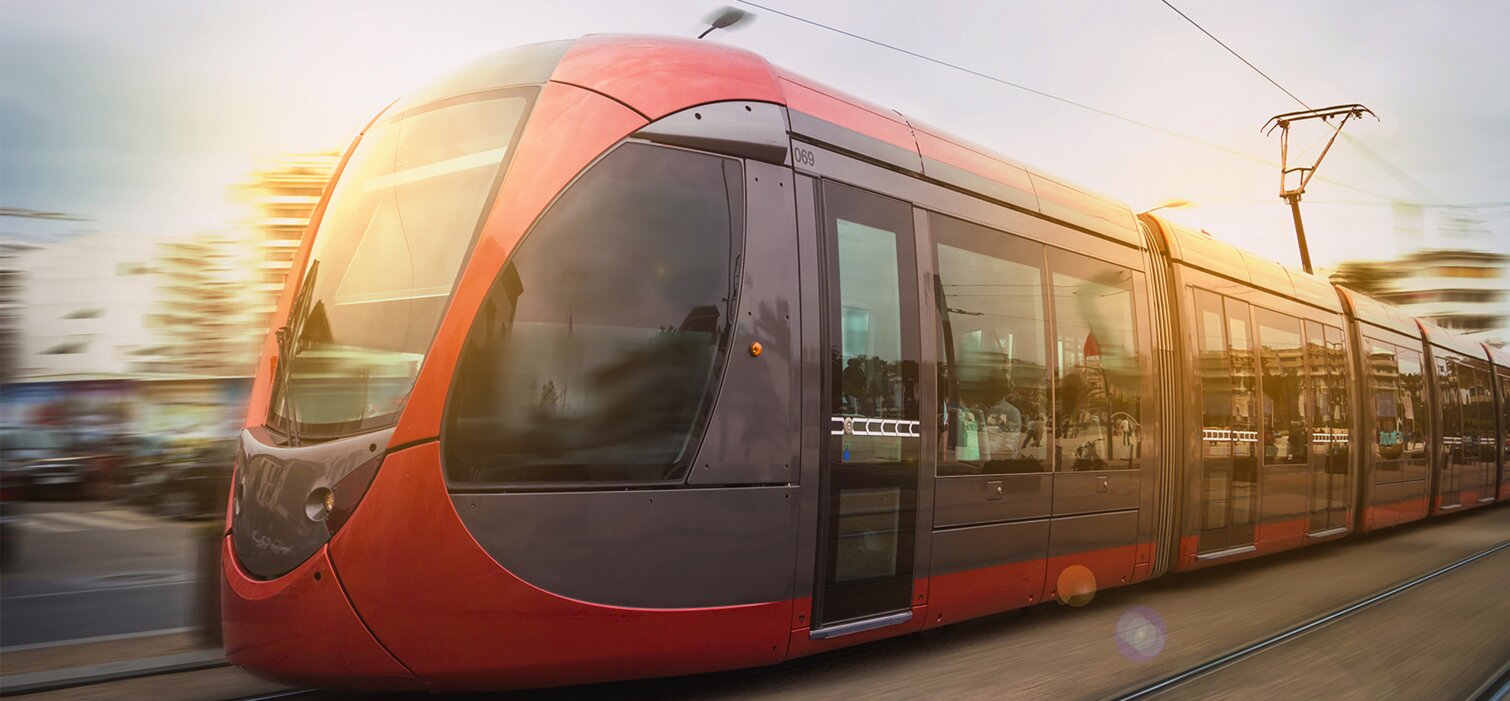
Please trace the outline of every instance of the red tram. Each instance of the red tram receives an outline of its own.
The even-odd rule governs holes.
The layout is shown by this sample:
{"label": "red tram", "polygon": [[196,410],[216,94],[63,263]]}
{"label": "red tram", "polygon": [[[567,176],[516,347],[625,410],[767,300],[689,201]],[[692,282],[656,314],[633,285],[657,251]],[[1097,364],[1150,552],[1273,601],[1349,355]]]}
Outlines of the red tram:
{"label": "red tram", "polygon": [[292,683],[353,689],[504,689],[690,673],[758,665],[1219,564],[1510,498],[1504,463],[1510,359],[1368,299],[1103,198],[721,44],[661,38],[596,36],[499,52],[390,105],[354,141],[300,248],[259,367],[237,461],[223,553],[224,645],[233,664]]}

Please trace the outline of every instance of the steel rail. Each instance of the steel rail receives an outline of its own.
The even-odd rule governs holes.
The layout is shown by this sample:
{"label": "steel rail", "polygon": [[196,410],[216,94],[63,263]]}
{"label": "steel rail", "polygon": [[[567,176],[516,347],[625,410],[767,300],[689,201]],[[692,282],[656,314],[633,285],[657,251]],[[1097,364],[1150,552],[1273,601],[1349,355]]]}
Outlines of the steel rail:
{"label": "steel rail", "polygon": [[1176,687],[1258,653],[1299,637],[1358,612],[1395,597],[1404,592],[1510,547],[1510,541],[1504,541],[1495,546],[1328,613],[1202,663],[1181,672],[1176,673],[1129,691],[1110,697],[1118,701],[1132,701],[1148,698]]}

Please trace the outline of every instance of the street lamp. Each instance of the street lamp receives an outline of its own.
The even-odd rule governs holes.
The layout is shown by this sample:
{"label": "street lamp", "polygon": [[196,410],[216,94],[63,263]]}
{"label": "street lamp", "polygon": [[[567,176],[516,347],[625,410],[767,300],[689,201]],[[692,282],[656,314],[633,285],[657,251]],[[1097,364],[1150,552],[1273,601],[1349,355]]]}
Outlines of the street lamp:
{"label": "street lamp", "polygon": [[753,18],[753,15],[743,10],[729,6],[725,6],[714,15],[708,17],[709,27],[696,38],[702,39],[715,30],[727,29],[749,18]]}
{"label": "street lamp", "polygon": [[1140,214],[1148,214],[1163,209],[1182,209],[1195,207],[1199,205],[1191,201],[1178,199],[1169,201],[1139,213]]}

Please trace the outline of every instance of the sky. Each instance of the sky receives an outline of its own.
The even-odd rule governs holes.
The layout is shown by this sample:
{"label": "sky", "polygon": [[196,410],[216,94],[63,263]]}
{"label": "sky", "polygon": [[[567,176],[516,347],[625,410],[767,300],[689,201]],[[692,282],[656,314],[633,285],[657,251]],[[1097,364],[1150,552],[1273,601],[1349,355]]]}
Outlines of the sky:
{"label": "sky", "polygon": [[[231,226],[239,215],[226,190],[259,164],[287,151],[341,149],[375,112],[413,86],[481,54],[524,43],[610,32],[695,36],[727,0],[664,0],[657,2],[241,2],[0,0],[0,207],[67,212],[86,222],[0,217],[0,233],[25,236],[82,230],[127,235],[176,235]],[[762,4],[1215,145],[1206,146],[913,58],[747,5],[755,18],[709,39],[759,52],[772,62],[881,104],[1141,210],[1179,199],[1196,205],[1164,214],[1284,263],[1298,263],[1289,209],[1277,196],[1279,139],[1259,132],[1268,117],[1301,106],[1158,0],[964,1],[759,0]],[[1510,250],[1510,55],[1510,3],[1487,0],[1444,3],[1368,0],[1170,1],[1292,93],[1313,106],[1363,102],[1380,117],[1349,124],[1308,189],[1302,206],[1314,260],[1322,267],[1347,259],[1392,257],[1424,245]],[[1392,200],[1429,204],[1425,237],[1397,232]],[[1469,238],[1435,235],[1431,223],[1447,212],[1477,217],[1485,234]],[[1298,152],[1322,135],[1314,122],[1291,138]]]}

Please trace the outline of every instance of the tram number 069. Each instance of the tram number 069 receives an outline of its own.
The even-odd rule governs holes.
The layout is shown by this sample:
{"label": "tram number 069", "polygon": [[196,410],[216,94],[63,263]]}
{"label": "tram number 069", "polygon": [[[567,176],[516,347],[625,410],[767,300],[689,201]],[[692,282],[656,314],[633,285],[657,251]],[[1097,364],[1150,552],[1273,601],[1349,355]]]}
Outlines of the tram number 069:
{"label": "tram number 069", "polygon": [[816,166],[816,161],[815,153],[811,150],[799,147],[794,145],[792,149],[794,164],[808,166]]}

